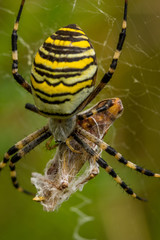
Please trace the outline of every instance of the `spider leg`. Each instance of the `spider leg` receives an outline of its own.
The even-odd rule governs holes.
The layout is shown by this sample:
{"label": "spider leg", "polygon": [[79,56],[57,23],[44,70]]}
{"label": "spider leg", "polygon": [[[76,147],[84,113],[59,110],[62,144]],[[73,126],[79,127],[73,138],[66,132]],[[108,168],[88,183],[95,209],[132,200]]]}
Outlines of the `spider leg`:
{"label": "spider leg", "polygon": [[31,134],[22,140],[20,141],[8,150],[8,152],[4,155],[4,159],[3,160],[0,164],[0,170],[5,167],[11,156],[12,154],[13,156],[10,161],[9,166],[11,171],[10,173],[12,182],[15,188],[17,188],[17,190],[28,194],[32,194],[27,191],[21,188],[18,183],[17,180],[15,167],[15,163],[18,161],[26,154],[42,142],[50,136],[51,136],[51,134],[48,129],[48,126],[46,126],[41,129]]}
{"label": "spider leg", "polygon": [[[25,108],[35,113],[42,115],[41,113],[35,105],[28,103],[25,105]],[[46,148],[49,150],[51,150],[57,147],[59,144],[57,144],[51,145],[51,143],[54,137],[53,138],[53,134],[50,139],[46,142]]]}
{"label": "spider leg", "polygon": [[81,108],[81,110],[87,106],[98,94],[106,85],[111,79],[116,69],[119,57],[120,57],[121,52],[125,39],[126,35],[127,21],[127,12],[128,0],[125,0],[124,11],[123,21],[122,25],[122,29],[119,35],[119,38],[115,52],[113,56],[113,58],[108,71],[109,72],[105,73],[102,79],[98,85],[93,91],[82,104],[80,108]]}
{"label": "spider leg", "polygon": [[77,115],[78,120],[83,120],[99,113],[107,110],[112,106],[113,106],[113,102],[112,99],[108,99],[108,101],[102,106],[95,109],[90,109],[92,110],[85,112],[87,113],[81,114],[81,113]]}
{"label": "spider leg", "polygon": [[19,24],[19,22],[23,8],[23,6],[25,2],[25,0],[22,0],[19,10],[14,26],[12,33],[12,58],[13,62],[12,67],[12,73],[15,80],[25,89],[30,93],[32,93],[31,88],[31,87],[18,72],[18,58],[17,41],[18,37],[17,33]]}
{"label": "spider leg", "polygon": [[27,191],[21,187],[20,187],[18,182],[17,180],[15,167],[15,163],[17,162],[25,155],[33,149],[38,145],[52,135],[51,134],[48,130],[47,132],[45,132],[36,139],[31,142],[23,148],[16,153],[11,159],[9,165],[10,169],[11,173],[10,171],[11,178],[13,185],[18,191],[23,192],[30,195],[34,195],[34,194]]}
{"label": "spider leg", "polygon": [[156,173],[154,173],[151,171],[143,168],[135,164],[130,161],[126,160],[122,155],[109,145],[95,136],[91,134],[85,130],[83,129],[79,126],[77,126],[77,129],[80,134],[84,136],[89,140],[99,146],[100,148],[116,158],[120,163],[122,163],[128,167],[137,171],[145,175],[159,178],[160,176],[160,174]]}
{"label": "spider leg", "polygon": [[0,171],[5,167],[9,160],[12,155],[13,155],[29,143],[36,139],[37,138],[41,135],[48,130],[48,126],[44,126],[44,127],[34,132],[26,137],[20,141],[18,142],[13,146],[5,153],[4,158],[2,162],[0,162]]}
{"label": "spider leg", "polygon": [[42,134],[48,130],[48,125],[47,125],[42,128],[32,133],[20,141],[18,142],[7,151],[4,155],[3,161],[1,162],[0,163],[0,171],[5,167],[9,160],[11,156],[17,152],[29,143],[36,139],[37,138]]}
{"label": "spider leg", "polygon": [[118,176],[111,166],[108,165],[107,162],[102,159],[92,148],[81,139],[78,136],[74,131],[72,134],[72,135],[77,142],[84,148],[86,152],[88,152],[91,156],[96,157],[96,160],[99,165],[106,170],[107,173],[112,176],[117,183],[130,195],[134,198],[136,198],[143,201],[147,201],[146,200],[136,195],[131,188],[129,188],[125,182]]}
{"label": "spider leg", "polygon": [[38,114],[43,115],[41,113],[35,105],[29,103],[28,102],[25,106],[26,109]]}

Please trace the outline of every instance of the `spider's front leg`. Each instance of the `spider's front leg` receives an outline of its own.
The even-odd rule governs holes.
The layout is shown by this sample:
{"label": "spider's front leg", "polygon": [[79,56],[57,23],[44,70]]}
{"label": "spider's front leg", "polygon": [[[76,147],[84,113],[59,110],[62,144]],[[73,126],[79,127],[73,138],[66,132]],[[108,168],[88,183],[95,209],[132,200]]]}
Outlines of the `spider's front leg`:
{"label": "spider's front leg", "polygon": [[73,138],[84,148],[86,152],[90,154],[91,156],[96,158],[96,162],[104,169],[105,169],[108,174],[113,177],[113,178],[126,192],[134,198],[136,198],[140,200],[146,201],[146,200],[140,197],[135,193],[134,193],[132,189],[128,187],[126,183],[118,176],[112,167],[107,164],[107,162],[102,159],[90,146],[86,143],[74,132],[75,133],[72,133]]}
{"label": "spider's front leg", "polygon": [[10,161],[9,165],[11,173],[10,171],[11,178],[13,185],[18,191],[23,192],[30,195],[35,195],[25,190],[21,187],[19,185],[16,175],[15,163],[19,161],[22,157],[33,149],[38,145],[52,135],[48,129],[48,125],[47,125],[31,134],[22,140],[18,142],[13,146],[5,153],[4,158],[2,162],[0,162],[0,171],[5,167],[9,160],[10,160]]}
{"label": "spider's front leg", "polygon": [[142,167],[135,164],[130,161],[126,160],[123,156],[112,147],[106,143],[102,140],[91,134],[83,129],[79,126],[77,126],[77,130],[79,134],[80,134],[93,143],[94,143],[102,150],[106,152],[112,156],[114,156],[116,160],[117,160],[121,163],[132,169],[137,171],[147,176],[156,177],[156,178],[160,178],[160,174],[159,173],[155,173],[147,169],[143,168]]}
{"label": "spider's front leg", "polygon": [[17,41],[18,37],[17,33],[19,24],[19,22],[23,8],[23,6],[25,2],[25,0],[22,0],[19,10],[14,26],[12,33],[12,58],[13,62],[12,67],[12,73],[15,80],[25,89],[30,93],[32,93],[31,87],[30,84],[28,84],[20,74],[19,75],[18,68],[18,58]]}
{"label": "spider's front leg", "polygon": [[100,82],[97,86],[93,91],[81,105],[80,108],[81,110],[85,108],[99,93],[106,85],[111,79],[117,67],[117,64],[121,53],[126,36],[127,20],[127,14],[128,0],[125,0],[124,9],[124,13],[122,25],[122,29],[119,35],[119,37],[116,49],[113,56],[112,61],[108,70],[108,72],[106,72]]}

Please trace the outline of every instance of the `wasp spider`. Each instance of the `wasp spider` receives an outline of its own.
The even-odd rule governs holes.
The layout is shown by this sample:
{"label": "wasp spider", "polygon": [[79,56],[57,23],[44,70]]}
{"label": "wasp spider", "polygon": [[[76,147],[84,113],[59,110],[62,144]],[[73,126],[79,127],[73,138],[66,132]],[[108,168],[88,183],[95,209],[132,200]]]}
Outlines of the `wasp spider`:
{"label": "wasp spider", "polygon": [[[18,191],[30,194],[32,194],[19,186],[16,175],[15,165],[22,157],[33,149],[42,142],[50,137],[55,139],[59,146],[58,151],[64,153],[67,149],[71,152],[63,158],[69,158],[63,162],[68,162],[72,152],[74,157],[72,163],[80,158],[79,165],[74,165],[74,176],[78,173],[84,164],[83,155],[87,154],[88,158],[94,162],[95,168],[83,182],[87,181],[95,176],[98,172],[98,166],[102,167],[125,191],[133,197],[143,201],[143,199],[136,195],[106,162],[100,156],[100,150],[103,150],[128,167],[148,176],[160,177],[160,174],[154,173],[139,166],[127,160],[113,148],[102,140],[113,120],[119,116],[123,108],[119,98],[104,100],[89,110],[82,113],[81,111],[91,102],[110,80],[114,74],[126,35],[127,17],[127,0],[124,1],[124,14],[122,26],[117,46],[111,63],[109,68],[96,88],[95,82],[97,71],[96,55],[93,47],[90,41],[81,28],[74,24],[71,24],[60,29],[49,37],[46,40],[39,49],[34,59],[31,71],[31,85],[25,81],[18,71],[17,33],[20,19],[25,0],[22,0],[12,34],[12,61],[13,59],[12,71],[14,79],[26,90],[33,96],[36,105],[26,104],[26,108],[32,111],[47,117],[49,121],[47,125],[18,142],[5,153],[3,161],[0,164],[0,170],[5,167],[9,161],[9,164],[12,182],[14,186]],[[103,124],[103,132],[100,137],[99,134],[94,132],[93,123],[93,119],[97,121],[99,127]],[[59,187],[55,181],[55,186],[60,189],[68,188],[69,179],[68,179],[60,182]],[[48,171],[54,172],[60,175],[55,164],[53,164]],[[71,166],[64,164],[63,171]],[[52,148],[49,143],[51,140],[49,138],[48,147]],[[46,200],[40,197],[36,200]]]}

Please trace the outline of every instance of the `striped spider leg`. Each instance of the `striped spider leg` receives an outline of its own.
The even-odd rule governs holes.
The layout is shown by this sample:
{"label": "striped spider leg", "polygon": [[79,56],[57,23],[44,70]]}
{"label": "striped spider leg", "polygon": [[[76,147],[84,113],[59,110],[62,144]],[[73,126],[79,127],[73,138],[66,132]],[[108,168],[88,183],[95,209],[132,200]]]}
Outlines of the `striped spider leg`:
{"label": "striped spider leg", "polygon": [[76,128],[77,132],[82,135],[82,136],[86,138],[93,143],[94,143],[102,150],[113,156],[116,160],[121,163],[132,169],[137,171],[144,175],[153,177],[160,178],[160,174],[158,173],[154,173],[151,171],[143,168],[135,164],[130,161],[126,160],[123,156],[112,147],[100,139],[86,131],[86,130],[77,125]]}
{"label": "striped spider leg", "polygon": [[74,132],[72,134],[73,137],[85,150],[87,152],[92,156],[93,156],[96,161],[99,165],[100,166],[105,169],[107,173],[114,178],[114,179],[127,193],[133,197],[138,199],[141,200],[145,201],[146,200],[142,198],[138,196],[137,195],[137,194],[133,192],[133,190],[127,186],[127,184],[123,181],[122,180],[116,173],[112,167],[107,164],[107,162],[102,159],[99,154],[98,154],[87,144]]}
{"label": "striped spider leg", "polygon": [[86,139],[87,139],[96,145],[102,150],[115,157],[116,160],[130,168],[139,172],[145,175],[153,177],[160,178],[160,174],[158,173],[154,173],[151,171],[143,168],[135,164],[130,161],[126,160],[123,156],[112,147],[97,137],[91,134],[90,133],[79,126],[77,124],[76,128],[77,132],[73,132],[72,135],[77,142],[85,149],[85,151],[89,153],[93,156],[94,156],[98,164],[107,171],[124,190],[133,197],[134,197],[140,200],[146,200],[142,198],[141,198],[134,193],[131,188],[129,188],[115,172],[112,167],[107,164],[93,149],[82,140],[80,136],[77,136],[77,134],[82,136]]}
{"label": "striped spider leg", "polygon": [[108,72],[106,72],[98,85],[86,99],[84,102],[83,101],[80,107],[79,107],[81,110],[85,108],[99,93],[106,85],[111,79],[116,69],[119,58],[121,53],[126,36],[127,20],[127,14],[128,0],[125,0],[124,9],[124,13],[122,25],[122,29],[119,35],[119,38],[116,49],[114,53],[112,61],[108,70]]}
{"label": "striped spider leg", "polygon": [[9,161],[10,173],[10,174],[13,185],[18,191],[23,192],[30,195],[34,195],[21,187],[18,182],[17,179],[16,174],[15,163],[16,163],[29,152],[42,142],[51,136],[48,125],[34,132],[15,144],[15,145],[10,148],[5,154],[2,162],[0,162],[0,171],[6,166]]}
{"label": "striped spider leg", "polygon": [[12,41],[12,62],[13,60],[12,69],[12,73],[15,80],[25,89],[30,93],[32,93],[31,87],[30,84],[29,85],[19,73],[18,70],[18,58],[17,41],[18,37],[17,33],[19,25],[19,22],[23,8],[23,6],[25,2],[25,0],[22,0],[19,10],[14,26],[12,33],[12,37],[11,35]]}
{"label": "striped spider leg", "polygon": [[[130,189],[115,172],[112,167],[107,164],[93,148],[92,148],[90,143],[94,144],[100,148],[101,150],[105,150],[108,153],[115,156],[119,161],[124,163],[125,164],[129,167],[135,169],[140,172],[149,176],[160,177],[160,175],[159,174],[155,174],[150,171],[144,169],[124,159],[123,157],[107,144],[104,142],[102,140],[104,136],[102,137],[101,138],[89,131],[85,128],[85,125],[77,124],[75,130],[72,134],[73,138],[84,148],[86,152],[90,153],[96,160],[97,163],[108,172],[121,187],[129,194],[133,197],[138,199],[140,200],[144,200],[144,199],[136,195],[131,188]],[[113,99],[108,99],[109,108],[106,108],[106,105],[101,105],[103,101],[98,104],[96,109],[93,108],[90,112],[86,112],[77,116],[81,119],[88,119],[88,121],[92,115],[93,118],[93,116],[97,118],[100,126],[100,120],[102,125],[104,117],[104,115],[111,119],[115,119],[115,116],[119,116],[121,113],[123,109],[122,103],[121,103],[120,99],[116,98],[115,98],[113,103]],[[87,139],[88,141],[85,140]]]}

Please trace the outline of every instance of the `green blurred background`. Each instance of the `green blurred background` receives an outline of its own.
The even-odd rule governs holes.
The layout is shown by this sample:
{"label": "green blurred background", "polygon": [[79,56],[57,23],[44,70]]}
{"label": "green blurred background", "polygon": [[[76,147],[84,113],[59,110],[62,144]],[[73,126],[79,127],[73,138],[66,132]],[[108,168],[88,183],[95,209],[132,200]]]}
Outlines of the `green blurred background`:
{"label": "green blurred background", "polygon": [[[137,194],[148,199],[147,204],[133,199],[124,192],[120,188],[103,170],[97,177],[86,185],[82,192],[76,193],[56,211],[50,213],[44,212],[41,205],[32,201],[30,197],[19,193],[12,187],[8,167],[1,173],[0,180],[0,239],[25,239],[52,239],[57,240],[64,239],[68,240],[75,239],[84,240],[88,239],[127,240],[160,240],[160,184],[159,179],[147,178],[119,164],[110,156],[103,154],[104,159],[108,161],[122,178],[131,186]],[[127,37],[116,73],[110,83],[97,98],[94,103],[103,98],[121,97],[124,107],[124,114],[114,123],[105,139],[129,160],[154,171],[160,171],[160,154],[159,150],[160,136],[160,28],[160,4],[158,0],[129,0],[128,23]],[[99,67],[98,80],[102,77],[110,62],[115,48],[121,26],[123,11],[123,0],[38,0],[27,0],[19,28],[19,72],[29,81],[31,60],[38,48],[48,36],[59,28],[70,23],[76,23],[83,29],[94,45],[97,55]],[[24,109],[25,102],[33,103],[32,97],[16,84],[11,74],[11,54],[10,37],[17,11],[19,7],[20,1],[0,0],[0,86],[0,151],[1,157],[12,145],[32,132],[45,124],[47,120]],[[29,154],[17,164],[18,179],[22,186],[34,191],[34,187],[30,183],[31,172],[42,172],[48,160],[54,156],[55,152],[47,152],[44,142]]]}

